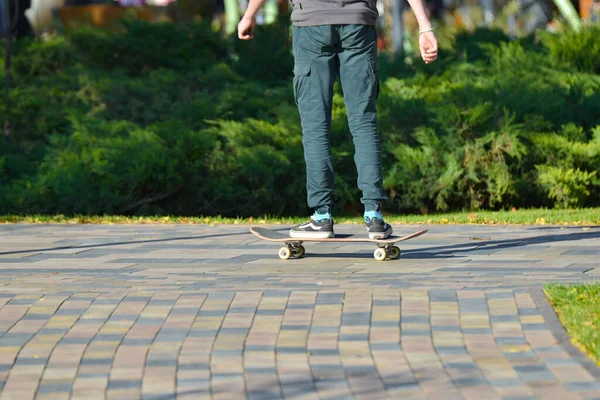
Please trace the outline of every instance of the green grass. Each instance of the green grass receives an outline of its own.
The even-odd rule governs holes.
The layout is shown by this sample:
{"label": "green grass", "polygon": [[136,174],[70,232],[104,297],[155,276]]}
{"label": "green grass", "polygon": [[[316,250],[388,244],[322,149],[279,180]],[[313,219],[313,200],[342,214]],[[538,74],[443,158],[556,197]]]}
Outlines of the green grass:
{"label": "green grass", "polygon": [[580,285],[559,285],[555,284],[546,286],[545,291],[551,303],[554,307],[561,321],[565,327],[574,345],[590,356],[600,367],[600,283]]}
{"label": "green grass", "polygon": [[[531,210],[462,212],[458,213],[419,215],[387,215],[386,219],[391,223],[398,224],[476,224],[499,225],[505,224],[562,225],[600,225],[600,208],[590,208],[588,209],[560,210],[537,209]],[[84,224],[88,223],[103,224],[168,224],[172,223],[191,224],[291,224],[298,223],[306,219],[306,216],[296,217],[284,217],[270,216],[243,218],[207,217],[148,216],[139,217],[106,215],[102,216],[91,216],[77,215],[73,216],[55,215],[6,215],[0,217],[0,223],[39,223]],[[362,217],[358,216],[354,217],[334,216],[336,223],[362,223]]]}

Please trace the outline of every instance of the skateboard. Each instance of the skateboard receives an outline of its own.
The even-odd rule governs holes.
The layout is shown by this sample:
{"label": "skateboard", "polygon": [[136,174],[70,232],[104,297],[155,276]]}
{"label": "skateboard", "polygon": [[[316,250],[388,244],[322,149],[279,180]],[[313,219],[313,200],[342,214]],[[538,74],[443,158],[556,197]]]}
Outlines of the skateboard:
{"label": "skateboard", "polygon": [[305,253],[305,249],[302,243],[305,242],[371,242],[376,244],[377,248],[374,252],[374,258],[378,261],[382,261],[387,258],[392,259],[400,258],[401,250],[395,243],[411,239],[423,235],[427,230],[418,231],[405,236],[390,236],[384,239],[372,239],[358,235],[337,235],[332,238],[293,238],[285,235],[280,232],[261,227],[251,227],[250,232],[261,239],[274,242],[281,242],[286,245],[280,248],[278,254],[280,259],[285,260],[292,258],[299,258],[303,257]]}

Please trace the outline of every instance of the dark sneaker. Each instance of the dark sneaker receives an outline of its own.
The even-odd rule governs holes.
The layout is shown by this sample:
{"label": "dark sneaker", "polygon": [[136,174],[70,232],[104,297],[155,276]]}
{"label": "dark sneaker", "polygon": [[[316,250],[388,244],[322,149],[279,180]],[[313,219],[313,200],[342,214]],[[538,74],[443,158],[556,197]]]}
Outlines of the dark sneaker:
{"label": "dark sneaker", "polygon": [[312,215],[311,220],[305,223],[297,225],[290,230],[290,237],[297,238],[334,238],[333,223],[334,225],[333,219],[330,218],[322,220],[317,221]]}
{"label": "dark sneaker", "polygon": [[378,218],[371,218],[366,220],[366,225],[370,239],[384,239],[390,236],[393,232],[392,227],[384,221]]}

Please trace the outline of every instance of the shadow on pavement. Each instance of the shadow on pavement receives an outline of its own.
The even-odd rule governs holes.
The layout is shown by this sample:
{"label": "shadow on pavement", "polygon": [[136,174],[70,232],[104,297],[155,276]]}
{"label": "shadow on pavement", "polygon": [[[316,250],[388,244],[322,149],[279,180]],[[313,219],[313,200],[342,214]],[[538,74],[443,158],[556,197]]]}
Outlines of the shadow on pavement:
{"label": "shadow on pavement", "polygon": [[182,240],[201,239],[235,236],[236,235],[244,235],[251,234],[247,231],[242,232],[236,232],[198,236],[191,236],[171,238],[154,239],[137,241],[126,241],[106,243],[94,244],[87,245],[83,244],[79,245],[62,246],[49,248],[32,249],[11,251],[7,252],[0,252],[0,256],[5,255],[27,253],[33,253],[46,251],[50,251],[72,249],[80,249],[97,248],[122,245],[135,244],[142,244],[162,242],[178,241]]}
{"label": "shadow on pavement", "polygon": [[563,241],[586,240],[600,238],[600,228],[595,230],[578,233],[558,234],[537,236],[528,238],[518,239],[496,240],[479,240],[468,243],[444,246],[440,246],[423,249],[404,250],[402,254],[416,258],[428,258],[434,256],[441,256],[445,255],[448,257],[461,253],[466,253],[483,250],[493,252],[505,249],[544,244],[550,244]]}

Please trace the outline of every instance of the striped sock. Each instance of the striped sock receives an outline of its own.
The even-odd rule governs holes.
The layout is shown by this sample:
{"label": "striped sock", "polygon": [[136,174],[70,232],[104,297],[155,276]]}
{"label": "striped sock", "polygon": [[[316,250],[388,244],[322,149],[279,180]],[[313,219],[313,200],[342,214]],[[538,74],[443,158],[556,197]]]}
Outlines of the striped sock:
{"label": "striped sock", "polygon": [[327,212],[322,214],[315,212],[314,215],[314,219],[318,222],[319,222],[326,219],[331,219],[332,217],[331,213]]}
{"label": "striped sock", "polygon": [[369,222],[371,219],[376,218],[381,219],[379,220],[383,221],[383,215],[381,211],[365,211],[364,216],[364,218],[365,222]]}

